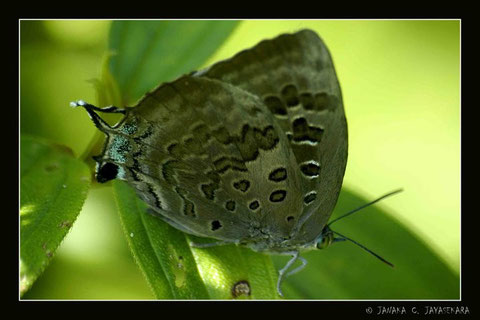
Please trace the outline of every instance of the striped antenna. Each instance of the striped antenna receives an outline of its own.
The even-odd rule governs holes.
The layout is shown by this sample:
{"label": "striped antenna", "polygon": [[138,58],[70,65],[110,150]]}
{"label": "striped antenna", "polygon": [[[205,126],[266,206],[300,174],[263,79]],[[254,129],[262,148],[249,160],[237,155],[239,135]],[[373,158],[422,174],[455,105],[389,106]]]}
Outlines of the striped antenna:
{"label": "striped antenna", "polygon": [[335,219],[327,224],[327,226],[329,226],[335,222],[348,216],[358,211],[375,203],[387,197],[391,196],[395,194],[403,191],[403,189],[400,189],[393,191],[382,196],[372,201],[353,210]]}

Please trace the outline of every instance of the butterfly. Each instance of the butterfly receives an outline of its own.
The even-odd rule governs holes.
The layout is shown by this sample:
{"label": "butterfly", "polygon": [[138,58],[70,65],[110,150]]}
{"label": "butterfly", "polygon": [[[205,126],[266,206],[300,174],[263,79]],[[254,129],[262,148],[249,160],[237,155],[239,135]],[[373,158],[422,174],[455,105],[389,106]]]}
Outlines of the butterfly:
{"label": "butterfly", "polygon": [[[331,230],[328,223],[341,189],[347,161],[348,149],[347,125],[340,87],[329,51],[315,31],[306,29],[292,34],[283,34],[273,39],[263,40],[252,48],[240,52],[228,60],[221,61],[203,70],[184,75],[171,82],[164,83],[145,95],[134,107],[119,108],[115,107],[98,108],[83,101],[72,102],[72,107],[83,106],[97,128],[107,135],[102,153],[96,157],[96,179],[102,183],[114,179],[126,180],[160,219],[183,232],[201,237],[217,239],[213,244],[195,245],[201,247],[232,243],[248,247],[255,251],[293,256],[280,272],[276,290],[282,296],[281,285],[283,277],[300,271],[308,263],[299,254],[306,250],[324,248],[336,241],[352,240]],[[123,120],[113,126],[107,124],[96,112],[124,114]],[[301,266],[286,273],[299,258]]]}

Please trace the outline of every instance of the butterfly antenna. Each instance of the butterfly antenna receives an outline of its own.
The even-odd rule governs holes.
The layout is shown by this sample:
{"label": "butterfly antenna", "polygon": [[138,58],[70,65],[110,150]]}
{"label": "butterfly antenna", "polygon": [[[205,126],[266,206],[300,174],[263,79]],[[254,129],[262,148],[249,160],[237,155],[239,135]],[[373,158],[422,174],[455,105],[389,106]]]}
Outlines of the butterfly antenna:
{"label": "butterfly antenna", "polygon": [[335,222],[348,216],[360,210],[377,202],[387,197],[391,196],[395,194],[403,191],[403,189],[400,189],[393,191],[382,196],[372,201],[353,210],[331,221],[326,225],[329,226]]}
{"label": "butterfly antenna", "polygon": [[383,262],[387,264],[393,268],[394,266],[394,265],[380,256],[364,246],[357,242],[335,231],[331,230],[331,232],[332,232],[340,237],[340,239],[348,240],[349,241],[355,244],[371,254]]}

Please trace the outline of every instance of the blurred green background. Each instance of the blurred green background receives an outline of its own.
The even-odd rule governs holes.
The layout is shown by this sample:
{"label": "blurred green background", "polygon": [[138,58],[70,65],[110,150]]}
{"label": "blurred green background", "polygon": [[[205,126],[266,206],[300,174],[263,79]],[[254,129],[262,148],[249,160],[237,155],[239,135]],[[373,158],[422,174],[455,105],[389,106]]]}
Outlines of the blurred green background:
{"label": "blurred green background", "polygon": [[[382,20],[358,20],[242,21],[228,39],[205,65],[227,58],[263,39],[304,28],[315,29],[330,49],[342,89],[349,130],[349,158],[343,186],[369,200],[400,187],[404,188],[405,192],[378,204],[424,242],[455,275],[460,274],[460,21]],[[35,21],[21,20],[20,25],[20,108],[21,132],[45,137],[68,146],[79,156],[85,151],[96,130],[85,113],[69,108],[69,102],[80,99],[95,103],[96,97],[92,80],[98,78],[106,51],[110,21],[88,20],[54,21]],[[135,264],[123,236],[111,189],[107,187],[98,187],[91,190],[81,213],[47,269],[24,298],[37,299],[152,299],[153,295]],[[458,297],[458,291],[449,294]]]}

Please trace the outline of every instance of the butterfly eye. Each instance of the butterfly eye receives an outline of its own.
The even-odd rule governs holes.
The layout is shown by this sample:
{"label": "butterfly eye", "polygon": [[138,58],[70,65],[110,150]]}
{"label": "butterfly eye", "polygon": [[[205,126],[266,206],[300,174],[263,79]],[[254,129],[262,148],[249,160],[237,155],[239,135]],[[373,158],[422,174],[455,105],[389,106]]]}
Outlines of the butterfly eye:
{"label": "butterfly eye", "polygon": [[324,233],[321,239],[321,241],[318,241],[316,246],[318,250],[319,249],[324,249],[328,247],[333,241],[333,237],[334,237],[333,233],[329,232],[328,233]]}
{"label": "butterfly eye", "polygon": [[104,183],[117,177],[119,167],[116,164],[107,162],[101,166],[97,172],[96,177],[98,182],[100,183]]}

